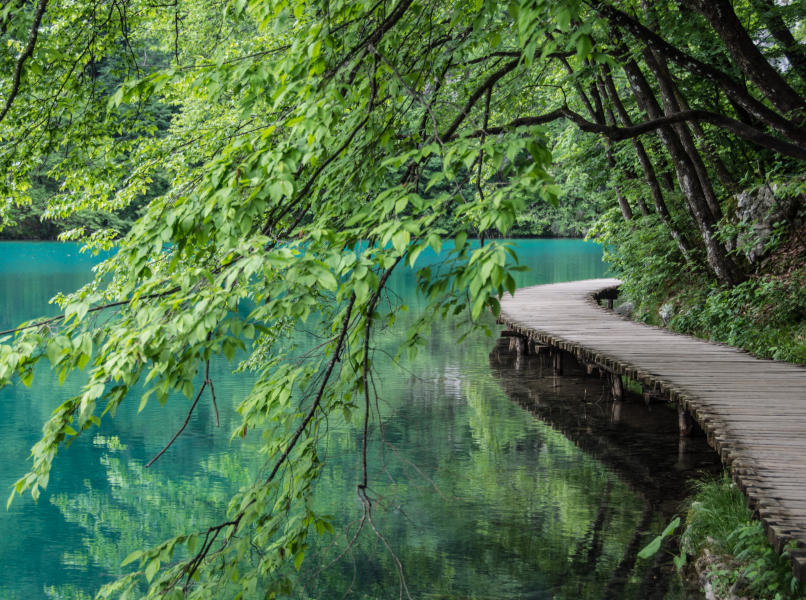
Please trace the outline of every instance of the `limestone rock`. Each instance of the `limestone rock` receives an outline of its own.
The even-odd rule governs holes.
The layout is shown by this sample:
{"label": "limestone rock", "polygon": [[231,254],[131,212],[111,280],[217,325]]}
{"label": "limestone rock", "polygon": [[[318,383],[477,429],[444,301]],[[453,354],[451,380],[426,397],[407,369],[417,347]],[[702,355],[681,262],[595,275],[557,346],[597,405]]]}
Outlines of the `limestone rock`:
{"label": "limestone rock", "polygon": [[658,308],[658,313],[662,320],[666,326],[674,312],[674,305],[671,303],[664,303]]}
{"label": "limestone rock", "polygon": [[750,191],[744,191],[737,194],[736,219],[742,230],[735,239],[729,241],[726,245],[730,251],[740,247],[752,264],[764,256],[765,252],[765,246],[772,237],[775,223],[785,220],[791,217],[797,205],[798,198],[791,197],[783,198],[775,195],[777,185],[764,185],[756,190]]}
{"label": "limestone rock", "polygon": [[634,311],[634,304],[631,302],[624,302],[615,308],[616,313],[627,318],[630,318]]}

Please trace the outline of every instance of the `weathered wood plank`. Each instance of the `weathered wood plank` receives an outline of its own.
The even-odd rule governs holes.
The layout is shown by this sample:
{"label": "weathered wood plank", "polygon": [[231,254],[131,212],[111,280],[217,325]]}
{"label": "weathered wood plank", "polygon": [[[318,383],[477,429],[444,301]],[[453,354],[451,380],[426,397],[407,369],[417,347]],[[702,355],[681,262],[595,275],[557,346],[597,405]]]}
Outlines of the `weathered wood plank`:
{"label": "weathered wood plank", "polygon": [[630,321],[598,305],[593,297],[609,298],[621,283],[615,279],[597,279],[523,288],[501,302],[500,321],[511,330],[536,342],[564,350],[598,369],[617,375],[625,375],[643,384],[646,389],[676,401],[689,410],[706,433],[711,444],[730,467],[734,478],[758,512],[769,537],[777,548],[793,540],[800,546],[790,556],[794,574],[801,580],[806,580],[806,433],[806,368],[770,360],[758,359],[739,349],[689,337]]}

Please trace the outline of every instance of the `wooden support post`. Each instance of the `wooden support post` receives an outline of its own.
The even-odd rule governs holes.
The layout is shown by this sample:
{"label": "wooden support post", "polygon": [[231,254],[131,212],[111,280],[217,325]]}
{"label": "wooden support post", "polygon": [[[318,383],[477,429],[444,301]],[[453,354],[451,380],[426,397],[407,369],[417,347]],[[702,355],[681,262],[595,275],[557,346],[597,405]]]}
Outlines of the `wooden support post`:
{"label": "wooden support post", "polygon": [[620,375],[613,373],[609,374],[610,381],[611,395],[614,401],[621,401],[623,398],[623,385],[622,380]]}
{"label": "wooden support post", "polygon": [[611,420],[612,424],[619,424],[621,419],[621,414],[623,405],[623,401],[621,399],[617,399],[612,403],[611,414]]}
{"label": "wooden support post", "polygon": [[691,437],[695,428],[695,422],[691,415],[682,404],[678,404],[678,415],[679,433],[680,437]]}
{"label": "wooden support post", "polygon": [[690,438],[681,436],[678,443],[678,459],[675,465],[676,468],[680,470],[687,470],[691,468],[691,456],[688,451],[689,447],[691,443]]}
{"label": "wooden support post", "polygon": [[556,349],[553,356],[553,369],[555,375],[563,375],[563,367],[562,352]]}
{"label": "wooden support post", "polygon": [[520,336],[514,339],[516,340],[516,353],[518,357],[520,357],[528,354],[528,347],[526,338]]}
{"label": "wooden support post", "polygon": [[614,300],[611,298],[607,298],[606,301],[606,307],[611,310],[613,309]]}

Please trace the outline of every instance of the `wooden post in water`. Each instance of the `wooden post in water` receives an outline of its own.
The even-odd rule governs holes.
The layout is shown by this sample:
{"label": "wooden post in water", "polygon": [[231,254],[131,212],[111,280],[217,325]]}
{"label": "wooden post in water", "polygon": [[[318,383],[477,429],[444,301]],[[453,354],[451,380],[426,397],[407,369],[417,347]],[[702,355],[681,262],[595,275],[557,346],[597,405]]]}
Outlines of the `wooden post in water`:
{"label": "wooden post in water", "polygon": [[691,437],[695,428],[695,422],[691,415],[682,404],[678,403],[678,415],[679,433],[680,437]]}
{"label": "wooden post in water", "polygon": [[522,336],[518,336],[516,339],[516,352],[519,357],[524,356],[528,354],[528,347],[526,338]]}
{"label": "wooden post in water", "polygon": [[563,367],[562,352],[555,349],[553,356],[553,369],[555,375],[563,375]]}
{"label": "wooden post in water", "polygon": [[620,375],[614,373],[610,373],[609,376],[610,379],[611,395],[614,401],[621,401],[623,398],[623,385],[622,380]]}
{"label": "wooden post in water", "polygon": [[614,424],[619,424],[621,419],[621,414],[623,405],[623,401],[621,399],[617,399],[612,403],[611,414],[611,422]]}

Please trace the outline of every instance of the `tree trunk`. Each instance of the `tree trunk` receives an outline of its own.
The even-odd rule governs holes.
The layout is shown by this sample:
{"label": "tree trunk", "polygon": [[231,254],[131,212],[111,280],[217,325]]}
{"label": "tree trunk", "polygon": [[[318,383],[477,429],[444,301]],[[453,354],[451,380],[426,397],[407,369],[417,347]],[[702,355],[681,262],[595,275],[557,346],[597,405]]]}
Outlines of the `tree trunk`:
{"label": "tree trunk", "polygon": [[[599,104],[603,106],[604,114],[607,125],[615,127],[617,123],[615,116],[611,107],[612,102],[607,104],[608,95],[603,78],[597,76],[597,81],[598,91],[595,97],[599,98]],[[649,211],[643,199],[639,195],[636,202],[642,215],[647,216]],[[630,211],[629,204],[625,198],[619,198],[619,202],[622,207],[622,213],[624,213],[624,206]],[[626,175],[630,178],[635,178],[635,174],[631,171]],[[633,145],[635,148],[635,143],[637,139],[633,138]],[[611,151],[611,158],[613,156]]]}
{"label": "tree trunk", "polygon": [[[678,231],[671,219],[654,167],[642,142],[635,137],[632,142],[642,168],[658,216],[670,232],[686,262],[693,263],[692,253],[692,246],[682,232]],[[631,126],[633,122],[629,115],[620,98],[606,64],[603,68],[604,73],[603,80],[605,88],[612,103],[624,126]]]}
{"label": "tree trunk", "polygon": [[751,0],[751,4],[764,22],[772,35],[780,44],[793,69],[800,79],[806,83],[806,49],[796,41],[790,30],[785,24],[772,0]]}
{"label": "tree trunk", "polygon": [[[724,247],[715,236],[714,231],[716,223],[708,207],[695,168],[672,127],[663,127],[658,130],[659,136],[671,157],[677,174],[678,183],[689,208],[690,213],[699,231],[706,250],[707,261],[711,269],[721,283],[731,285],[739,283],[742,279],[738,269],[727,254]],[[661,110],[649,84],[635,61],[627,58],[626,52],[622,65],[639,104],[651,120],[662,117]]]}
{"label": "tree trunk", "polygon": [[725,46],[732,59],[745,75],[770,101],[782,114],[789,114],[803,109],[805,104],[803,98],[789,86],[782,76],[763,56],[737,17],[729,0],[680,0],[684,4],[692,8],[704,16]]}
{"label": "tree trunk", "polygon": [[[713,145],[698,122],[692,120],[689,124],[694,135],[701,143],[701,147],[705,149],[704,153],[711,167],[726,190],[732,194],[738,193],[741,189],[731,174],[722,160],[718,155]],[[678,91],[676,95],[677,100],[680,107],[683,111],[691,110],[690,106],[685,98]]]}
{"label": "tree trunk", "polygon": [[603,0],[588,0],[589,4],[604,18],[612,24],[611,34],[615,35],[618,27],[622,29],[651,48],[655,52],[674,62],[696,77],[700,77],[711,81],[733,102],[740,106],[751,115],[799,145],[806,145],[806,129],[797,121],[791,120],[770,108],[750,94],[742,83],[712,65],[704,63],[669,43],[660,36],[626,13],[614,7]]}
{"label": "tree trunk", "polygon": [[[593,104],[579,83],[575,81],[574,85],[591,119],[596,123],[600,125],[604,125],[604,111],[601,98],[597,92],[595,87],[591,84],[591,96],[593,99]],[[630,221],[634,217],[631,209],[619,186],[615,183],[614,188],[618,204],[625,221]],[[605,136],[604,141],[606,149],[606,156],[610,170],[614,169],[616,164],[612,149],[612,142]],[[571,66],[565,58],[560,58],[560,61],[568,72],[573,78],[574,72]]]}
{"label": "tree trunk", "polygon": [[[672,126],[690,160],[698,178],[705,200],[715,222],[721,218],[721,208],[713,188],[708,172],[694,143],[688,125],[683,122]],[[651,49],[645,48],[643,52],[646,64],[650,69],[658,82],[664,113],[670,115],[681,112],[681,108],[676,99],[676,88],[663,58],[653,53]]]}

